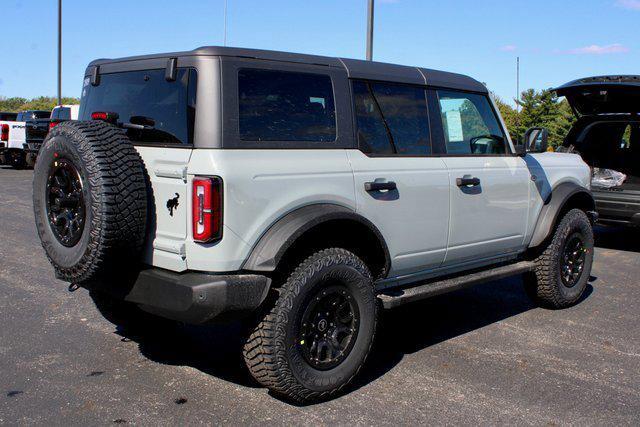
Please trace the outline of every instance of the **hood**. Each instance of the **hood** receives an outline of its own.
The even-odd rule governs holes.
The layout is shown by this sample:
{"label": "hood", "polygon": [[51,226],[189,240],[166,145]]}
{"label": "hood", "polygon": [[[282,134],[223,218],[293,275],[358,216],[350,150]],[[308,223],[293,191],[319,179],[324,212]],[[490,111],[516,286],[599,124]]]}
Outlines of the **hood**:
{"label": "hood", "polygon": [[601,76],[584,78],[567,83],[555,89],[558,96],[564,96],[578,116],[593,116],[613,114],[636,114],[640,112],[640,76]]}

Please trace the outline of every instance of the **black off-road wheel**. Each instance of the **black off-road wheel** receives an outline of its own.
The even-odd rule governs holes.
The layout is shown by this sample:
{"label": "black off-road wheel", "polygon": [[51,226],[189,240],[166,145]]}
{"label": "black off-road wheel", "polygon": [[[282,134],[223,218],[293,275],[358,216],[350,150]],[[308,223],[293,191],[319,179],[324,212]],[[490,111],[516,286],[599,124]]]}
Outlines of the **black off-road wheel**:
{"label": "black off-road wheel", "polygon": [[147,189],[144,166],[142,160],[129,140],[120,128],[101,122],[68,121],[60,124],[50,131],[41,148],[34,172],[33,199],[36,226],[43,247],[59,279],[82,285],[111,281],[115,282],[137,267],[145,239],[147,219]]}
{"label": "black off-road wheel", "polygon": [[6,156],[7,164],[11,165],[15,169],[20,170],[26,168],[26,158],[25,153],[21,150],[15,150],[13,149],[8,151],[5,155]]}
{"label": "black off-road wheel", "polygon": [[525,288],[534,301],[545,307],[558,309],[568,307],[579,301],[585,291],[590,275],[594,253],[594,239],[592,227],[586,214],[578,209],[572,209],[566,213],[555,230],[554,234],[548,241],[547,245],[535,259],[536,266],[534,272],[524,276]]}
{"label": "black off-road wheel", "polygon": [[299,403],[330,398],[341,391],[356,375],[364,363],[373,343],[377,323],[378,309],[373,287],[371,273],[365,264],[351,252],[338,248],[332,248],[317,252],[305,260],[292,272],[283,286],[275,303],[263,317],[246,342],[243,353],[247,367],[256,380],[276,394]]}

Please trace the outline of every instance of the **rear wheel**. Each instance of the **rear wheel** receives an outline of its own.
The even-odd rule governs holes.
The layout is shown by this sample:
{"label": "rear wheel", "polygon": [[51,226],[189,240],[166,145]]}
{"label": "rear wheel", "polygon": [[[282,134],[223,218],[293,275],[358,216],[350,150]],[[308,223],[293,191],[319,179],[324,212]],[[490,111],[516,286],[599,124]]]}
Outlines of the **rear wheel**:
{"label": "rear wheel", "polygon": [[564,215],[544,250],[536,259],[536,267],[534,272],[525,276],[525,286],[528,294],[537,302],[544,306],[552,308],[563,308],[575,304],[582,296],[589,280],[593,260],[594,248],[594,242],[593,231],[588,218],[584,212],[578,209],[572,209]]}
{"label": "rear wheel", "polygon": [[354,378],[364,363],[372,345],[376,328],[378,309],[369,269],[357,256],[343,249],[333,248],[320,251],[308,258],[295,269],[281,289],[275,305],[267,312],[251,334],[244,347],[245,362],[254,378],[275,393],[300,402],[330,397],[336,394]]}
{"label": "rear wheel", "polygon": [[12,149],[6,153],[7,159],[7,163],[15,169],[24,169],[26,165],[26,159],[24,151]]}

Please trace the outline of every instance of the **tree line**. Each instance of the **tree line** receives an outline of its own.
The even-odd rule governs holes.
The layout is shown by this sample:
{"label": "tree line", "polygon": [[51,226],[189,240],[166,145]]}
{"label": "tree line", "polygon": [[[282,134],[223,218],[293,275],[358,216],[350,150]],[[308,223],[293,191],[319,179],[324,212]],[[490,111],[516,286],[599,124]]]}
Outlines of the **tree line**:
{"label": "tree line", "polygon": [[[8,98],[0,97],[0,111],[5,112],[18,112],[28,110],[46,110],[50,111],[57,105],[58,105],[56,97],[42,96],[30,99],[19,97],[14,97]],[[62,105],[79,104],[80,100],[78,98],[68,97],[62,97]]]}
{"label": "tree line", "polygon": [[[537,126],[546,127],[549,131],[549,144],[554,148],[561,145],[570,128],[575,120],[573,113],[568,103],[564,98],[559,99],[553,90],[549,89],[537,91],[532,88],[522,92],[519,102],[519,112],[513,107],[494,94],[492,96],[498,107],[513,141],[518,142],[529,127]],[[0,98],[0,111],[13,112],[28,110],[50,110],[57,105],[57,98],[41,96],[36,98],[28,99],[19,97],[5,98]],[[66,97],[62,99],[62,104],[79,104],[80,99],[71,97]]]}
{"label": "tree line", "polygon": [[562,144],[573,123],[576,119],[566,99],[558,97],[552,89],[537,91],[532,88],[522,92],[520,99],[517,103],[520,111],[505,102],[495,95],[491,94],[503,118],[514,143],[520,142],[522,137],[529,127],[546,127],[549,132],[549,143],[554,149]]}

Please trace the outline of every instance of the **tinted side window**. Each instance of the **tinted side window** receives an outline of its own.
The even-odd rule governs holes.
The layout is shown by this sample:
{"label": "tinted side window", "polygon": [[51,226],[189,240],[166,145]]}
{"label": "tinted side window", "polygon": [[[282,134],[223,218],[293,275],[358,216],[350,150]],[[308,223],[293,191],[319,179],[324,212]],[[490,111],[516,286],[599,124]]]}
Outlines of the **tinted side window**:
{"label": "tinted side window", "polygon": [[359,82],[354,82],[354,91],[358,129],[358,136],[361,149],[367,153],[377,154],[422,155],[431,154],[431,148],[426,94],[424,88],[403,85]]}
{"label": "tinted side window", "polygon": [[354,80],[353,85],[357,130],[358,143],[361,150],[366,153],[381,154],[394,154],[394,149],[389,134],[375,99],[368,83]]}
{"label": "tinted side window", "polygon": [[441,110],[441,115],[444,131],[447,153],[452,154],[506,154],[506,139],[496,116],[487,97],[482,95],[451,91],[439,90],[438,94]]}
{"label": "tinted side window", "polygon": [[417,87],[376,83],[371,86],[383,116],[390,130],[397,153],[407,155],[423,155],[431,153],[430,139],[428,123],[428,114],[425,89]]}
{"label": "tinted side window", "polygon": [[239,103],[239,131],[240,139],[248,141],[298,141],[325,142],[336,141],[336,123],[333,87],[330,77],[326,75],[242,68],[238,73]]}
{"label": "tinted side window", "polygon": [[196,72],[192,69],[178,68],[176,81],[165,80],[165,70],[148,70],[106,74],[101,74],[99,86],[93,86],[85,79],[79,116],[79,120],[91,120],[92,112],[110,112],[117,113],[119,117],[118,122],[144,126],[144,130],[127,128],[127,135],[132,141],[140,143],[192,143],[194,121]]}

